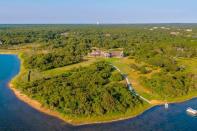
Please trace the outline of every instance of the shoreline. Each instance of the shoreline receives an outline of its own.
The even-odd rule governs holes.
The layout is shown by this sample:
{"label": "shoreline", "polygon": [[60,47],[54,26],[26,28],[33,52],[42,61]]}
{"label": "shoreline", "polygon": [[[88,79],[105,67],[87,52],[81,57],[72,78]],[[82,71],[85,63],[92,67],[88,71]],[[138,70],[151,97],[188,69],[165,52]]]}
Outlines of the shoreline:
{"label": "shoreline", "polygon": [[147,108],[138,114],[132,116],[124,117],[126,118],[121,118],[113,120],[96,122],[86,122],[82,123],[72,122],[72,120],[65,119],[61,114],[56,111],[49,109],[43,106],[42,105],[42,104],[38,102],[39,101],[33,99],[22,93],[20,92],[22,91],[17,90],[12,83],[9,83],[8,86],[9,89],[14,93],[17,98],[31,107],[37,110],[42,113],[46,114],[59,119],[73,126],[81,126],[95,124],[102,124],[115,122],[123,120],[131,119],[136,117],[142,114],[146,111],[157,105],[154,105]]}
{"label": "shoreline", "polygon": [[[156,106],[160,106],[164,104],[158,104],[152,105],[145,109],[141,112],[132,116],[130,116],[113,120],[106,121],[88,122],[80,123],[82,122],[74,122],[73,120],[69,120],[65,118],[59,113],[58,112],[45,107],[40,103],[36,100],[33,99],[22,93],[20,92],[22,91],[17,90],[12,83],[9,83],[8,85],[9,89],[13,92],[18,99],[27,104],[31,107],[35,109],[40,112],[45,114],[59,119],[66,123],[71,125],[74,126],[80,126],[96,124],[105,124],[114,122],[118,122],[118,121],[131,119],[141,115],[146,111],[147,111],[152,108]],[[186,100],[174,102],[170,102],[167,104],[176,104],[180,103],[193,99],[197,98],[195,97],[193,97]]]}
{"label": "shoreline", "polygon": [[[21,64],[20,71],[15,77],[14,76],[8,84],[8,88],[14,93],[17,98],[25,103],[31,107],[37,110],[42,113],[46,114],[59,119],[66,123],[71,125],[74,126],[90,125],[93,124],[100,124],[116,122],[118,121],[131,119],[136,117],[142,114],[146,111],[156,106],[162,105],[165,103],[160,103],[160,102],[150,105],[144,105],[144,107],[142,107],[141,106],[140,111],[135,112],[135,111],[130,113],[130,115],[128,114],[127,116],[118,118],[113,120],[104,120],[88,122],[81,122],[79,119],[78,121],[73,118],[69,118],[69,116],[64,116],[57,111],[44,107],[43,105],[36,100],[33,99],[23,93],[14,86],[13,81],[23,70],[22,66]],[[180,103],[197,97],[195,96],[187,97],[186,98],[175,101],[171,101],[167,103],[171,104],[174,103]],[[18,53],[11,52],[13,53],[8,52],[6,53],[0,53],[1,54],[8,54],[13,55],[11,54],[17,55],[20,61],[23,61],[21,57],[20,57]]]}
{"label": "shoreline", "polygon": [[31,107],[42,113],[46,114],[59,119],[66,123],[71,125],[74,126],[80,126],[84,125],[99,124],[115,122],[119,121],[124,120],[130,119],[140,115],[151,108],[155,106],[156,105],[148,105],[150,106],[145,105],[142,107],[139,109],[141,110],[136,113],[134,110],[133,114],[129,115],[125,117],[118,117],[112,120],[105,120],[85,122],[78,122],[78,120],[75,121],[75,119],[68,116],[64,116],[59,113],[59,112],[45,107],[40,103],[38,101],[31,98],[25,94],[23,93],[15,87],[14,82],[17,78],[19,76],[23,73],[24,73],[25,70],[23,66],[23,59],[21,58],[21,54],[23,53],[9,51],[7,52],[0,52],[0,54],[12,55],[16,55],[21,62],[20,70],[18,74],[12,78],[8,84],[7,84],[9,89],[14,93],[17,98]]}
{"label": "shoreline", "polygon": [[42,104],[37,101],[32,99],[23,93],[20,92],[22,91],[17,90],[12,83],[8,83],[8,86],[9,88],[14,94],[18,99],[27,104],[33,108],[41,112],[46,114],[57,118],[61,120],[65,121],[62,117],[61,118],[59,113],[58,115],[58,112],[53,111],[42,106]]}

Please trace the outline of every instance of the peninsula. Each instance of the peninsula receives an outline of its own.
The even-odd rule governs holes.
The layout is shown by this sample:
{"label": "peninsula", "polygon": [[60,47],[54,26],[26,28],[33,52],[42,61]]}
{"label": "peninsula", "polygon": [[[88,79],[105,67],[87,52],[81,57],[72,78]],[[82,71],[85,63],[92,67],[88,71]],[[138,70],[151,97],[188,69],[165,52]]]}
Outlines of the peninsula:
{"label": "peninsula", "polygon": [[[197,73],[196,69],[197,63],[197,55],[196,51],[197,47],[196,38],[187,36],[196,34],[196,26],[192,27],[194,32],[187,32],[187,26],[182,29],[175,25],[163,25],[170,30],[165,30],[162,25],[156,29],[151,25],[142,25],[138,27],[131,25],[124,26],[120,25],[112,26],[108,25],[101,28],[97,26],[90,26],[75,27],[67,25],[58,25],[48,26],[38,25],[40,26],[10,28],[5,31],[1,31],[0,38],[1,42],[0,49],[0,54],[16,54],[21,62],[21,67],[20,72],[9,84],[11,88],[19,99],[42,112],[59,118],[73,125],[80,125],[94,123],[108,122],[131,118],[142,113],[153,106],[168,103],[184,101],[193,98],[197,96],[197,87],[196,83]],[[179,30],[179,35],[174,36],[171,32],[175,30]]]}

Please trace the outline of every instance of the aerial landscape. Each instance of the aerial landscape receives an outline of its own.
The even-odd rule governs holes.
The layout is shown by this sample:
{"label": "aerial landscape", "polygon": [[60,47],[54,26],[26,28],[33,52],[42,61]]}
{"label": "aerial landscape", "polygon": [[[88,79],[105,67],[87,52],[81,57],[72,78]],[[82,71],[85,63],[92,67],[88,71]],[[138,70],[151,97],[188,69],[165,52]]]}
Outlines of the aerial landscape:
{"label": "aerial landscape", "polygon": [[[89,0],[85,3],[81,0],[75,0],[71,2],[60,0],[59,3],[51,0],[39,1],[31,1],[17,0],[13,2],[10,0],[2,0],[0,3],[3,6],[0,12],[0,127],[0,131],[103,131],[176,131],[197,131],[197,115],[197,18],[195,4],[197,4],[194,0],[190,3],[184,2],[166,0],[165,2],[157,2],[153,0],[149,3],[143,0],[137,2],[113,0],[106,1],[102,0],[93,2]],[[151,7],[144,7],[148,4]],[[62,14],[68,8],[70,12],[66,11]]]}

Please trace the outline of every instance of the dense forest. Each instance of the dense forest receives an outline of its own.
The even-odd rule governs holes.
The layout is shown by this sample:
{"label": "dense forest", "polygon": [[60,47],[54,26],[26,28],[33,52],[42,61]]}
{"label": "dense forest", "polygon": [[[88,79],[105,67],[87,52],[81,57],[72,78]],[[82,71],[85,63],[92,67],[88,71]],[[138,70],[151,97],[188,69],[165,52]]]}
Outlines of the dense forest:
{"label": "dense forest", "polygon": [[91,65],[88,67],[78,68],[62,74],[62,75],[46,79],[46,78],[32,82],[28,83],[23,83],[20,87],[22,90],[45,105],[53,109],[55,109],[64,114],[71,115],[83,116],[102,115],[114,113],[124,113],[129,110],[133,109],[143,102],[135,95],[128,91],[126,84],[120,82],[123,78],[120,73],[115,70],[110,64],[102,61]]}
{"label": "dense forest", "polygon": [[[34,43],[40,43],[42,46],[39,48],[46,49],[48,53],[43,53],[33,54],[28,60],[29,67],[36,68],[40,68],[41,70],[64,66],[70,64],[80,62],[85,55],[91,50],[91,47],[96,47],[109,49],[114,48],[124,48],[125,55],[130,56],[157,66],[165,67],[169,70],[173,70],[177,67],[170,67],[170,65],[174,65],[175,62],[174,57],[186,57],[191,58],[196,57],[197,53],[196,48],[197,42],[196,38],[197,34],[184,31],[188,28],[193,28],[197,30],[196,26],[176,25],[177,26],[169,25],[165,28],[150,30],[152,26],[158,26],[156,25],[105,25],[101,26],[87,25],[52,25],[54,26],[46,25],[39,25],[25,26],[15,25],[15,26],[0,28],[0,39],[2,43],[4,48],[8,48],[12,45]],[[41,67],[42,62],[39,61],[45,61],[46,67]],[[179,35],[172,35],[171,32],[179,32]],[[57,57],[58,59],[55,63],[52,57]],[[64,53],[68,57],[63,57]],[[64,59],[66,60],[63,62],[59,62]],[[41,56],[42,54],[42,58],[37,58]]]}
{"label": "dense forest", "polygon": [[65,47],[58,46],[57,48],[55,47],[53,48],[49,51],[45,52],[35,53],[28,55],[29,56],[25,58],[25,65],[28,67],[26,68],[35,69],[44,70],[51,69],[68,65],[78,63],[82,61],[84,56],[86,56],[89,50],[90,50],[90,46],[89,45],[85,43],[81,43],[76,39],[71,39],[73,40],[69,40],[65,41],[64,46]]}
{"label": "dense forest", "polygon": [[[129,59],[134,59],[140,62],[144,62],[152,66],[160,69],[160,72],[155,73],[150,77],[140,77],[140,83],[145,87],[149,89],[154,93],[158,94],[162,98],[174,98],[186,95],[189,93],[197,90],[197,86],[196,82],[197,74],[191,71],[186,71],[186,67],[178,62],[179,58],[197,59],[197,24],[157,24],[155,25],[10,25],[0,26],[0,49],[20,50],[28,48],[31,52],[24,52],[24,65],[27,70],[37,70],[41,72],[56,68],[74,64],[84,61],[84,57],[91,51],[92,47],[96,47],[102,49],[111,49],[122,48],[125,56]],[[49,77],[44,77],[38,80],[29,82],[21,82],[20,87],[25,92],[44,104],[65,114],[90,115],[100,115],[117,112],[122,113],[126,112],[129,108],[131,109],[143,102],[137,97],[132,95],[121,82],[122,78],[120,74],[114,71],[114,69],[105,62],[101,62],[92,65],[87,68],[83,67],[64,72],[60,75]],[[144,66],[137,66],[133,64],[129,66],[134,70],[139,71],[143,74],[147,74],[151,71]]]}

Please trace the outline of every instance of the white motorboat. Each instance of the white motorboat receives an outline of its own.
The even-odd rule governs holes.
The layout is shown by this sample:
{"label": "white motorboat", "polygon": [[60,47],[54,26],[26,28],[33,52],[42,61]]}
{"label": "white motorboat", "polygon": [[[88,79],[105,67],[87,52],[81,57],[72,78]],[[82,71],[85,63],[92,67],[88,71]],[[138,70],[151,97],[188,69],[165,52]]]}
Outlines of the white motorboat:
{"label": "white motorboat", "polygon": [[197,116],[197,110],[193,109],[189,107],[189,109],[188,107],[186,111],[189,115],[190,114],[194,116]]}

